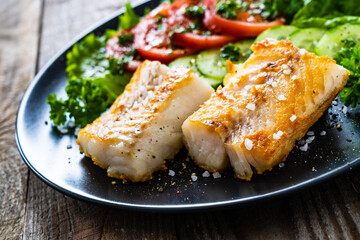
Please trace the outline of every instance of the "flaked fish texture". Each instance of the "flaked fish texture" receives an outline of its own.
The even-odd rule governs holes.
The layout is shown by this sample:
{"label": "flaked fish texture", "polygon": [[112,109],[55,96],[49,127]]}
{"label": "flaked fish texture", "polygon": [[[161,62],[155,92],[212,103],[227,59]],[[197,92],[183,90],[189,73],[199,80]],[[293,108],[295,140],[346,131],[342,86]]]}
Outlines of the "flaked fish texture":
{"label": "flaked fish texture", "polygon": [[134,74],[130,82],[125,89],[124,93],[118,98],[107,112],[79,132],[77,142],[80,146],[80,151],[92,159],[94,163],[107,170],[108,176],[136,182],[150,179],[155,171],[165,168],[165,159],[172,159],[183,145],[181,126],[186,118],[199,108],[201,104],[207,100],[214,91],[208,84],[193,74],[192,70],[181,67],[170,68],[158,62],[145,61]]}
{"label": "flaked fish texture", "polygon": [[285,160],[297,141],[302,138],[310,127],[318,120],[326,109],[330,106],[332,101],[345,85],[348,78],[349,72],[331,59],[326,57],[319,57],[311,53],[299,49],[292,45],[290,41],[278,41],[267,39],[252,46],[253,54],[243,65],[236,66],[228,62],[229,73],[225,78],[225,87],[219,88],[203,106],[186,120],[182,127],[186,146],[193,159],[202,167],[211,171],[221,171],[231,165],[237,177],[246,180],[250,180],[254,172],[260,174]]}

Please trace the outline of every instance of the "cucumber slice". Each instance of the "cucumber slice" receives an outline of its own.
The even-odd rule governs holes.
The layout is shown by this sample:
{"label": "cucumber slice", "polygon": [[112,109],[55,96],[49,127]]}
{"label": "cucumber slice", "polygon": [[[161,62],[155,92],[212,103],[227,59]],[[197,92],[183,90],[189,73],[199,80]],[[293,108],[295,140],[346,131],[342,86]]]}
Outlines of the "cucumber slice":
{"label": "cucumber slice", "polygon": [[195,65],[196,59],[196,55],[191,55],[187,56],[181,57],[175,60],[169,64],[169,67],[177,66],[182,65],[188,68],[194,68],[194,73],[197,69],[196,68],[196,63]]}
{"label": "cucumber slice", "polygon": [[256,43],[266,38],[270,38],[278,40],[282,40],[289,39],[290,34],[294,32],[299,29],[297,27],[286,25],[288,26],[279,26],[273,27],[265,31],[256,38],[255,43]]}
{"label": "cucumber slice", "polygon": [[200,73],[197,67],[196,62],[196,55],[192,55],[188,56],[185,56],[177,59],[170,63],[169,66],[170,67],[182,65],[188,68],[191,68],[194,72],[196,74],[201,78],[211,85],[213,88],[217,88],[221,83],[222,85],[222,78],[221,80],[217,79],[214,79],[206,77]]}
{"label": "cucumber slice", "polygon": [[250,56],[252,53],[251,47],[254,42],[254,39],[247,39],[234,43],[234,45],[240,49],[241,56],[240,60],[235,63],[242,63],[246,61]]}
{"label": "cucumber slice", "polygon": [[343,41],[349,38],[351,38],[356,41],[355,42],[359,43],[360,41],[360,34],[359,36],[360,29],[360,25],[351,25],[345,24],[347,25],[342,25],[326,31],[325,35],[321,38],[315,50],[316,54],[322,56],[327,56],[331,58],[334,58],[343,45]]}
{"label": "cucumber slice", "polygon": [[295,46],[299,48],[303,48],[310,52],[315,52],[315,49],[319,41],[323,36],[326,30],[321,28],[307,28],[305,29],[300,29],[290,34],[290,38],[289,39]]}
{"label": "cucumber slice", "polygon": [[228,72],[226,62],[220,59],[220,49],[211,49],[209,50],[205,50],[199,53],[196,59],[196,63],[199,71],[200,71],[200,73],[207,77],[213,78],[221,81]]}

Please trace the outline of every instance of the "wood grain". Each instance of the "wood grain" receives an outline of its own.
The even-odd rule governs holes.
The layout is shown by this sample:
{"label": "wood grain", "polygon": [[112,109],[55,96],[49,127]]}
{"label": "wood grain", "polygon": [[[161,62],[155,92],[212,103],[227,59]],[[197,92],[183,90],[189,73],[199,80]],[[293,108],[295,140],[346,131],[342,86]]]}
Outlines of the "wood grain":
{"label": "wood grain", "polygon": [[70,198],[52,189],[38,179],[34,174],[30,173],[20,159],[14,140],[14,124],[17,108],[24,90],[38,68],[42,66],[71,39],[94,23],[122,6],[124,0],[115,1],[111,0],[94,1],[76,0],[1,0],[0,5],[0,107],[1,113],[0,118],[0,196],[0,239],[179,239],[360,239],[360,168],[354,169],[345,175],[288,196],[231,209],[193,213],[167,214],[133,212],[94,205]]}
{"label": "wood grain", "polygon": [[38,32],[40,17],[41,2],[38,0],[4,0],[0,2],[0,93],[0,191],[1,195],[0,200],[0,238],[16,239],[21,237],[23,232],[26,197],[28,171],[19,154],[16,145],[14,137],[14,129],[17,109],[24,91],[28,84],[34,76],[37,53],[38,41]]}

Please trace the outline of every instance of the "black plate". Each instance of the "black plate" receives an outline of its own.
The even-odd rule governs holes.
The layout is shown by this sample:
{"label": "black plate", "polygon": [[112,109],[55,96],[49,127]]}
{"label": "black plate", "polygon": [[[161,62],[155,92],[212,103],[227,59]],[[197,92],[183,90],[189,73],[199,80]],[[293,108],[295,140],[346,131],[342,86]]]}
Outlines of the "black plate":
{"label": "black plate", "polygon": [[[53,58],[37,75],[28,88],[19,107],[16,125],[16,138],[19,150],[25,162],[38,177],[54,188],[70,196],[96,203],[112,206],[147,210],[160,210],[195,209],[233,205],[267,198],[290,192],[347,171],[360,163],[360,109],[351,110],[346,114],[339,110],[343,106],[331,106],[321,119],[312,127],[316,137],[313,143],[309,144],[310,149],[304,153],[295,147],[288,157],[284,167],[276,167],[270,172],[254,177],[251,182],[242,181],[234,178],[231,171],[222,174],[222,178],[216,179],[212,177],[205,178],[201,176],[204,171],[195,165],[187,157],[186,151],[182,150],[173,162],[168,163],[168,168],[175,171],[176,175],[172,177],[166,172],[156,173],[153,180],[143,183],[129,183],[123,184],[120,180],[107,177],[106,171],[92,164],[91,160],[81,155],[75,142],[75,136],[69,135],[62,135],[56,130],[52,128],[49,119],[49,107],[46,103],[47,95],[54,92],[61,96],[65,95],[64,90],[66,79],[64,58],[66,53],[73,44],[83,38],[87,33],[94,32],[100,35],[106,28],[117,28],[117,16],[122,10],[84,34]],[[137,13],[142,14],[145,7],[155,8],[159,1],[147,1],[135,7]],[[199,179],[195,182],[191,182],[191,173],[196,173]],[[323,129],[327,132],[326,136],[318,135]],[[339,130],[337,124],[342,126]]]}

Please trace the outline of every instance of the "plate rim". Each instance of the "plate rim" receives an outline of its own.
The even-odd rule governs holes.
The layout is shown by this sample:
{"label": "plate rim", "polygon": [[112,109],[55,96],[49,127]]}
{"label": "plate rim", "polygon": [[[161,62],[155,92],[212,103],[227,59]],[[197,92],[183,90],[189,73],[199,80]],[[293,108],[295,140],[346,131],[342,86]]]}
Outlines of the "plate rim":
{"label": "plate rim", "polygon": [[[95,31],[98,28],[117,17],[125,11],[125,7],[124,6],[87,28],[71,40],[44,64],[28,85],[20,102],[16,116],[15,127],[15,139],[18,150],[24,162],[37,177],[49,186],[58,191],[68,196],[87,202],[105,206],[141,211],[172,212],[201,210],[225,208],[237,206],[248,203],[275,198],[302,190],[309,187],[348,172],[360,165],[360,156],[349,162],[348,163],[333,169],[318,176],[288,187],[284,188],[264,194],[237,199],[206,203],[179,204],[175,205],[171,204],[164,205],[142,204],[134,204],[109,200],[93,196],[85,193],[83,194],[77,193],[62,187],[53,182],[47,178],[33,166],[22,149],[18,131],[18,123],[20,114],[25,111],[25,107],[31,93],[48,68],[63,55],[76,43],[80,41],[90,33]],[[131,4],[134,8],[149,4],[153,0],[139,0]]]}

